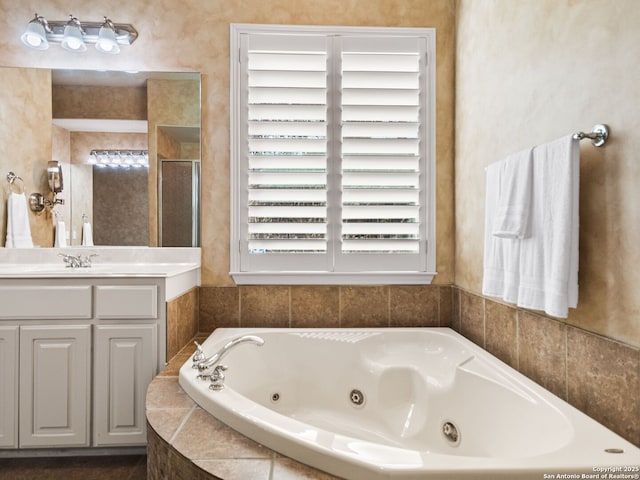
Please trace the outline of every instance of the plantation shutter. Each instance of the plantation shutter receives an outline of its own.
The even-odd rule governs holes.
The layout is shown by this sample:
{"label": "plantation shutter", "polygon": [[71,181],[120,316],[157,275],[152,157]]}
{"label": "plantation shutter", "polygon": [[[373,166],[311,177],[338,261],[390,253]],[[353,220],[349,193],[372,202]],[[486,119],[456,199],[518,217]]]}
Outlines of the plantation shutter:
{"label": "plantation shutter", "polygon": [[341,112],[341,227],[339,265],[343,270],[357,270],[365,262],[370,268],[379,270],[418,269],[424,262],[426,247],[426,225],[424,211],[426,199],[425,177],[425,108],[421,108],[424,93],[426,48],[424,39],[408,37],[340,37]]}
{"label": "plantation shutter", "polygon": [[328,269],[327,194],[327,40],[324,36],[268,35],[251,35],[246,38],[246,88],[247,102],[246,115],[247,141],[246,145],[247,191],[245,248],[247,268],[271,268],[277,264],[281,269]]}
{"label": "plantation shutter", "polygon": [[[237,67],[232,62],[232,93],[232,250],[231,267],[236,281],[259,282],[270,272],[291,283],[332,283],[317,273],[333,274],[339,282],[374,282],[374,274],[384,272],[389,283],[430,283],[435,261],[434,245],[427,243],[434,233],[434,145],[433,68],[428,68],[427,53],[433,46],[433,37],[413,33],[412,29],[375,29],[382,33],[362,33],[346,27],[331,33],[320,27],[300,27],[280,33],[275,25],[262,30],[246,31],[237,36]],[[315,272],[313,276],[304,276],[304,272]],[[403,31],[396,36],[389,31]]]}

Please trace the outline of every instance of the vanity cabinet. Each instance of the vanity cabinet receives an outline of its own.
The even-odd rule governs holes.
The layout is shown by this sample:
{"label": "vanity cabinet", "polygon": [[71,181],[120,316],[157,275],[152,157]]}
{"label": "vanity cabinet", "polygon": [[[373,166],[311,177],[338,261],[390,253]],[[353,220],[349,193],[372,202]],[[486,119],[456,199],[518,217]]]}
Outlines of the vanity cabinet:
{"label": "vanity cabinet", "polygon": [[19,348],[18,343],[19,335],[19,326],[5,326],[0,323],[0,448],[16,448],[18,439],[18,424],[17,420],[18,404],[18,356]]}
{"label": "vanity cabinet", "polygon": [[91,356],[91,325],[54,325],[38,326],[28,325],[20,327],[19,420],[19,447],[26,448],[52,446],[61,447],[89,447],[90,407],[89,397]]}
{"label": "vanity cabinet", "polygon": [[156,370],[155,359],[157,355],[157,328],[155,324],[147,325],[95,325],[94,350],[94,377],[93,404],[94,408],[93,435],[94,446],[128,445],[142,445],[146,443],[145,395],[147,387],[155,375]]}
{"label": "vanity cabinet", "polygon": [[145,446],[146,442],[145,396],[148,385],[166,362],[166,327],[165,286],[162,279],[142,278],[85,278],[44,280],[28,279],[0,279],[0,404],[0,448],[64,448]]}

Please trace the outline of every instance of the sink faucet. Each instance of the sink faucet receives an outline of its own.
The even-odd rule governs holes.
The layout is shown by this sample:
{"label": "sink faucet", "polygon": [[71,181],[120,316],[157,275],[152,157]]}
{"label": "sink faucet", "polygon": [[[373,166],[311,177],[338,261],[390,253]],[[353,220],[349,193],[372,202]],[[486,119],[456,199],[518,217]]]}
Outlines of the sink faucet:
{"label": "sink faucet", "polygon": [[62,257],[66,267],[71,268],[89,268],[92,264],[92,257],[99,256],[96,254],[92,254],[84,257],[81,255],[72,255],[61,253],[59,253],[58,256]]}
{"label": "sink faucet", "polygon": [[240,344],[245,343],[251,343],[261,347],[264,343],[264,340],[258,336],[246,335],[234,339],[227,343],[219,350],[208,358],[205,357],[200,346],[196,344],[198,348],[193,358],[194,368],[198,369],[200,373],[198,377],[202,379],[207,377],[204,372],[214,367],[214,373],[208,376],[215,387],[214,390],[219,390],[223,388],[224,376],[223,371],[228,368],[223,365],[219,365],[222,359],[231,349]]}

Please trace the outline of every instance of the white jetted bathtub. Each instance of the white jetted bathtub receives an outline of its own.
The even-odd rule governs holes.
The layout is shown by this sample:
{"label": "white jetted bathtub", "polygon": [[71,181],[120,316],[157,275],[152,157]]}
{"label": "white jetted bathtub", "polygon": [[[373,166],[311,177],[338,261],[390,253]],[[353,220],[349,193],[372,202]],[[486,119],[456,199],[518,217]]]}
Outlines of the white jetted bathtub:
{"label": "white jetted bathtub", "polygon": [[218,329],[201,345],[206,356],[211,356],[233,340],[246,335],[257,336],[264,340],[262,347],[248,340],[229,348],[220,363],[228,367],[216,384],[225,386],[219,390],[210,389],[211,379],[199,379],[190,359],[181,367],[179,381],[183,389],[203,408],[228,425],[265,446],[314,467],[348,479],[479,479],[608,478],[608,472],[625,473],[637,479],[640,450],[448,328],[424,328],[420,329]]}

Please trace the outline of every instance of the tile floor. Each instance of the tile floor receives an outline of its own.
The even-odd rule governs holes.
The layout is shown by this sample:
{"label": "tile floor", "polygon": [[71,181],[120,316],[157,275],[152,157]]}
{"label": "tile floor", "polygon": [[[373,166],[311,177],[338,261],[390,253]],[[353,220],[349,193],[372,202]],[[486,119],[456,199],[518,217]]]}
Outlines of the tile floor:
{"label": "tile floor", "polygon": [[82,456],[71,457],[0,459],[0,480],[109,480],[113,479],[122,480],[146,480],[147,476],[146,465],[147,455],[124,455],[120,456]]}

